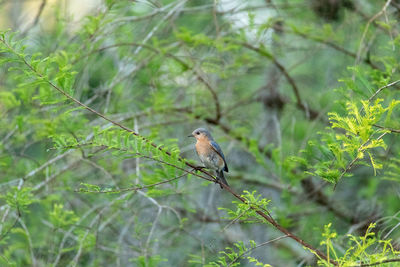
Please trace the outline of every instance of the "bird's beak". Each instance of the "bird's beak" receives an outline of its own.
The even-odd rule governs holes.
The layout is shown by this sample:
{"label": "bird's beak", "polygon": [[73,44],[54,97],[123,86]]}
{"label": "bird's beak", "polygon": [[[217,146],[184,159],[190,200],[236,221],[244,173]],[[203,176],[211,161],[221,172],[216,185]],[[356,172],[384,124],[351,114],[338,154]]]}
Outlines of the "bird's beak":
{"label": "bird's beak", "polygon": [[187,137],[194,137],[193,134],[191,134]]}

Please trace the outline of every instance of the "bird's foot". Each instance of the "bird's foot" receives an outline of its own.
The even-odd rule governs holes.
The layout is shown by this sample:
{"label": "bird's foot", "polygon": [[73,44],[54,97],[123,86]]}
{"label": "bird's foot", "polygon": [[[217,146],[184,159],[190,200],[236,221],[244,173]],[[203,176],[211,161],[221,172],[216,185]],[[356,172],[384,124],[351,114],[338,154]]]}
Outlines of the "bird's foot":
{"label": "bird's foot", "polygon": [[221,185],[221,181],[217,178],[214,180],[215,184],[219,184],[221,189],[224,187]]}
{"label": "bird's foot", "polygon": [[204,169],[207,167],[201,166],[194,166],[193,169],[197,171],[199,171]]}

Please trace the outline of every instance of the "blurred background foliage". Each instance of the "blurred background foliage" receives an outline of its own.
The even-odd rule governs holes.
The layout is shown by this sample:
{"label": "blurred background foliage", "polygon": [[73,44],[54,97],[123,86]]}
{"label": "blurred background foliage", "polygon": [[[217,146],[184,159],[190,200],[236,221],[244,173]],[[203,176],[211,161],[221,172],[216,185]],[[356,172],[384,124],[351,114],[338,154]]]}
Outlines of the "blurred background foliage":
{"label": "blurred background foliage", "polygon": [[[229,1],[183,0],[100,1],[36,0],[2,0],[0,4],[0,25],[2,33],[0,47],[0,260],[2,266],[167,266],[235,265],[252,266],[262,263],[274,266],[330,265],[315,258],[313,254],[243,207],[226,191],[166,163],[187,167],[177,160],[178,155],[198,164],[192,139],[186,137],[197,127],[209,128],[224,151],[230,170],[227,179],[233,189],[252,198],[265,207],[280,224],[333,258],[343,266],[372,263],[397,257],[400,246],[400,202],[399,85],[399,31],[400,1],[302,0]],[[91,108],[133,130],[173,154],[168,156],[147,145],[146,141],[132,136],[66,98],[56,87]],[[140,190],[123,190],[170,180],[172,181]],[[384,266],[399,266],[394,261]]]}

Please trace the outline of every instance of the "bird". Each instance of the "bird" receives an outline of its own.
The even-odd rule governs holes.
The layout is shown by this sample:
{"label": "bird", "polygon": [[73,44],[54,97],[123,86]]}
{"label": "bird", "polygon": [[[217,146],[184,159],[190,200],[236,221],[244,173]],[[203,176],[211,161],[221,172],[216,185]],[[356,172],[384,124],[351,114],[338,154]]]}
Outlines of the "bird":
{"label": "bird", "polygon": [[[195,146],[197,154],[204,165],[207,168],[215,171],[217,175],[217,180],[228,186],[229,186],[224,176],[224,171],[227,172],[229,171],[224,155],[220,147],[214,140],[210,132],[203,128],[198,128],[191,133],[188,137],[194,137],[197,141]],[[221,184],[219,185],[223,188]]]}

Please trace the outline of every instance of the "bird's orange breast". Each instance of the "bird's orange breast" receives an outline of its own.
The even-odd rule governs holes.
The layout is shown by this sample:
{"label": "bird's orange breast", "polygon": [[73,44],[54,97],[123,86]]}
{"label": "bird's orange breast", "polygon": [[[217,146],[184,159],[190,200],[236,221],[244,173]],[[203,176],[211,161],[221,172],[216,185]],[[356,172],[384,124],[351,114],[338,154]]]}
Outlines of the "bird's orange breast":
{"label": "bird's orange breast", "polygon": [[211,148],[210,149],[210,145],[207,141],[199,140],[196,143],[195,147],[198,154],[201,155],[207,156],[210,152]]}

